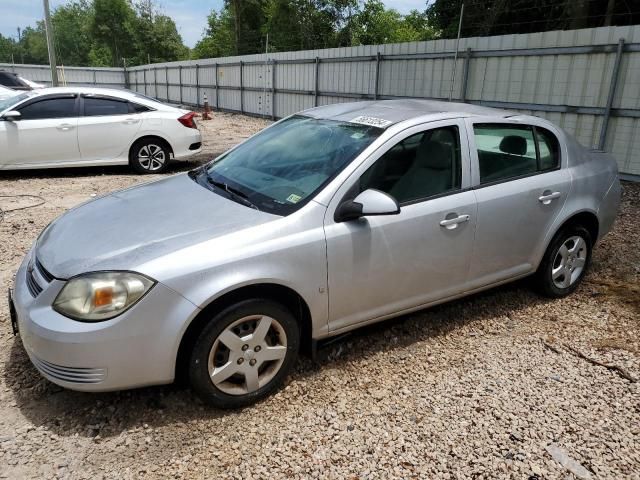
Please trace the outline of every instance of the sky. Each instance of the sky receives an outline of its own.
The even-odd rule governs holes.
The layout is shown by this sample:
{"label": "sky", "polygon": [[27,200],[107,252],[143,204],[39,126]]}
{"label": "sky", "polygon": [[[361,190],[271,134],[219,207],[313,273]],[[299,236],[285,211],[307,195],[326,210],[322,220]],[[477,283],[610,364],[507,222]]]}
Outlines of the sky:
{"label": "sky", "polygon": [[[178,30],[187,46],[192,47],[201,38],[206,25],[206,19],[211,9],[220,10],[224,0],[155,0],[162,12],[171,17],[176,23]],[[17,38],[17,27],[34,26],[36,22],[43,18],[43,5],[42,0],[0,0],[0,34]],[[407,13],[412,9],[424,10],[426,4],[426,0],[401,0],[397,1],[385,0],[384,3],[389,7],[394,8],[402,13]],[[50,6],[52,10],[57,6],[66,3],[66,0],[50,0]]]}

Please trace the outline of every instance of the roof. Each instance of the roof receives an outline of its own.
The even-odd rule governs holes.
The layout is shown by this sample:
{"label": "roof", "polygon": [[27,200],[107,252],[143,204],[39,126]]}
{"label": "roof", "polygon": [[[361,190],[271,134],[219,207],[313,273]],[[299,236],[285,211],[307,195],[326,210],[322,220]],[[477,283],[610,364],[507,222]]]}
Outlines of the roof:
{"label": "roof", "polygon": [[450,118],[452,113],[462,116],[472,116],[483,115],[503,117],[513,115],[513,112],[463,103],[418,99],[399,99],[397,100],[381,100],[334,104],[315,108],[304,111],[303,114],[314,118],[369,124],[379,126],[384,128],[396,123],[431,114],[436,118],[440,113],[443,118]]}
{"label": "roof", "polygon": [[36,89],[32,92],[42,95],[59,94],[78,93],[93,94],[114,95],[132,97],[136,95],[136,92],[123,89],[106,88],[100,87],[89,87],[76,86],[72,87],[49,87]]}

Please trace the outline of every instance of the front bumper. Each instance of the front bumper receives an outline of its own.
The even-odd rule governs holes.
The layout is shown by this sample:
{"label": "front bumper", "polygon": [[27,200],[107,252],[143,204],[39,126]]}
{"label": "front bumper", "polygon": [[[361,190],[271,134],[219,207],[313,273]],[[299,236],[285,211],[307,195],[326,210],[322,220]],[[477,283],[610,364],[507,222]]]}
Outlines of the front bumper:
{"label": "front bumper", "polygon": [[[31,252],[23,262],[17,273],[13,293],[13,302],[21,339],[29,358],[42,375],[51,381],[66,388],[85,391],[109,391],[173,382],[177,352],[181,337],[190,320],[199,311],[197,307],[177,293],[161,284],[156,284],[140,302],[120,316],[104,322],[79,322],[63,316],[53,310],[51,306],[65,282],[55,279],[47,283],[36,267],[33,272],[26,271]],[[35,280],[43,288],[37,295],[27,281],[29,275],[31,283]]]}

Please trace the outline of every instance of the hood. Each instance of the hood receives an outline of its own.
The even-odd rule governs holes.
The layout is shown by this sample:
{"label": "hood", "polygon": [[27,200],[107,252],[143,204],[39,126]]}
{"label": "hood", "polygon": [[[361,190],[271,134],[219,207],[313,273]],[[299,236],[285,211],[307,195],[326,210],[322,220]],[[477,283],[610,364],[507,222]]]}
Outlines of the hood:
{"label": "hood", "polygon": [[280,218],[239,204],[208,190],[194,181],[186,173],[110,194],[72,209],[53,222],[42,234],[36,247],[36,254],[40,262],[53,276],[64,279],[83,273],[101,270],[135,270],[136,266],[169,253],[246,228],[251,227]]}

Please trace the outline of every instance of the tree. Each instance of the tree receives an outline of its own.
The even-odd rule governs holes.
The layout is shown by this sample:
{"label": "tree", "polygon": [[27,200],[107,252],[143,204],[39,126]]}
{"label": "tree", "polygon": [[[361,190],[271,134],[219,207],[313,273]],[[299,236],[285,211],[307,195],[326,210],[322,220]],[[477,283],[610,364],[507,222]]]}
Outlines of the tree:
{"label": "tree", "polygon": [[435,37],[435,32],[429,25],[425,14],[421,14],[415,10],[405,17],[393,9],[386,9],[383,3],[379,0],[367,0],[363,9],[352,17],[352,44],[356,45],[361,44],[367,45],[389,43],[405,42],[430,39]]}
{"label": "tree", "polygon": [[131,4],[128,0],[94,0],[93,5],[93,16],[90,27],[91,33],[94,39],[108,49],[111,55],[111,66],[120,66],[123,58],[132,58],[135,54],[134,46],[135,40],[135,25],[136,17],[135,12]]}
{"label": "tree", "polygon": [[234,23],[234,37],[235,55],[241,55],[261,52],[264,47],[263,35],[262,30],[265,23],[265,5],[267,0],[225,0],[225,7],[229,9],[232,15]]}
{"label": "tree", "polygon": [[[560,2],[556,0],[487,0],[483,2],[465,2],[462,29],[462,37],[540,32],[551,30],[596,27],[607,25],[628,25],[640,23],[640,11],[632,6],[639,1],[617,0],[575,0],[567,2]],[[457,34],[460,11],[461,0],[436,0],[426,9],[430,23],[439,30],[443,38],[454,38]]]}
{"label": "tree", "polygon": [[[92,48],[92,41],[89,29],[91,23],[92,15],[91,7],[86,0],[77,0],[56,8],[52,15],[52,22],[59,64],[81,66],[89,64],[89,54]],[[39,21],[38,26],[38,30],[44,36],[44,28]]]}
{"label": "tree", "polygon": [[213,58],[233,55],[235,51],[234,22],[230,9],[225,6],[219,14],[215,11],[211,11],[207,20],[207,27],[205,30],[203,38],[196,44],[193,50],[193,56],[196,58]]}
{"label": "tree", "polygon": [[17,51],[17,45],[15,41],[9,37],[5,37],[0,33],[0,62],[4,62],[9,63],[12,61],[12,54],[15,58]]}
{"label": "tree", "polygon": [[158,12],[153,0],[142,0],[136,6],[136,15],[133,20],[135,43],[134,53],[130,63],[135,64],[144,64],[148,62],[161,62],[181,60],[188,58],[189,52],[188,48],[184,46],[182,39],[178,32],[174,21],[169,17]]}

